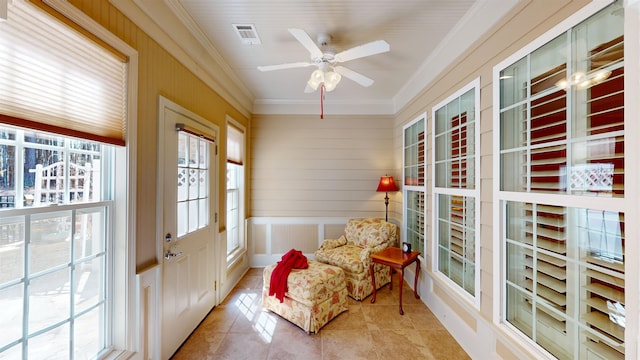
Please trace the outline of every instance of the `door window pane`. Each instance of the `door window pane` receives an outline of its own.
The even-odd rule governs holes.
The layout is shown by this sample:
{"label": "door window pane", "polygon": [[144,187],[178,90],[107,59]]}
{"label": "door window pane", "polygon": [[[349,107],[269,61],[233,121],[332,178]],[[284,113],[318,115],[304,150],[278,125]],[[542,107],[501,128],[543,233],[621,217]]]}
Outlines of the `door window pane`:
{"label": "door window pane", "polygon": [[177,235],[180,237],[207,226],[209,222],[209,195],[208,191],[210,183],[209,174],[209,158],[208,154],[210,147],[209,141],[192,134],[180,131],[178,134],[178,151],[177,198],[176,211],[177,209]]}

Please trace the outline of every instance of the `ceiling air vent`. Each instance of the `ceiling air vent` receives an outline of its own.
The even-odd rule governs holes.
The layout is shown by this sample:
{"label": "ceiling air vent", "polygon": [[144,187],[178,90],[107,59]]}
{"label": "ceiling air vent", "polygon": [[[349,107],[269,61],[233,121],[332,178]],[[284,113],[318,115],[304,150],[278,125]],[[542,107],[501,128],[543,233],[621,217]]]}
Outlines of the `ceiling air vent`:
{"label": "ceiling air vent", "polygon": [[257,44],[261,44],[261,43],[254,25],[252,24],[233,24],[234,29],[240,38],[243,44],[248,44],[252,45]]}

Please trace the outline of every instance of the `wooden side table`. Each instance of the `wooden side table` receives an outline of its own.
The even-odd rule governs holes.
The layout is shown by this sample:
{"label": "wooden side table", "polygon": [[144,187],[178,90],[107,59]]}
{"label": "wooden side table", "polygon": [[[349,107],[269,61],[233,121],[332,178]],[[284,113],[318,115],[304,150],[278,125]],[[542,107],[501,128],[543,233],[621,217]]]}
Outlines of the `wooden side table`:
{"label": "wooden side table", "polygon": [[[400,270],[401,275],[399,279],[399,311],[400,315],[404,314],[402,307],[402,293],[404,272],[404,268],[414,262],[416,263],[416,271],[414,281],[414,295],[416,299],[420,299],[417,290],[418,277],[420,272],[420,263],[418,260],[418,256],[420,252],[413,251],[410,253],[403,253],[400,248],[390,247],[371,255],[370,273],[371,275],[373,287],[373,295],[370,303],[375,303],[376,297],[376,289],[374,269],[374,263],[376,263],[388,266],[392,269]],[[390,285],[390,290],[392,290],[393,285],[391,280]]]}

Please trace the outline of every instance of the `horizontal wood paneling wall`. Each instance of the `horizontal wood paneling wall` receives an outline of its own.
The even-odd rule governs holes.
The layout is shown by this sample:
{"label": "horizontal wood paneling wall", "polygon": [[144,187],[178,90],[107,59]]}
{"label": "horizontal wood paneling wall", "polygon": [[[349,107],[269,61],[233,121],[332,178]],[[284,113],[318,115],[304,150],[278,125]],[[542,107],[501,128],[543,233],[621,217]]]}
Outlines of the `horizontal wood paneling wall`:
{"label": "horizontal wood paneling wall", "polygon": [[[251,217],[277,217],[281,216],[314,217],[385,217],[384,193],[376,193],[379,178],[387,173],[397,178],[401,175],[393,170],[396,164],[393,149],[393,116],[326,116],[324,120],[315,115],[256,115],[252,118],[251,137]],[[394,200],[389,203],[389,218],[396,216],[398,209]],[[389,193],[390,198],[395,198],[395,193]]]}

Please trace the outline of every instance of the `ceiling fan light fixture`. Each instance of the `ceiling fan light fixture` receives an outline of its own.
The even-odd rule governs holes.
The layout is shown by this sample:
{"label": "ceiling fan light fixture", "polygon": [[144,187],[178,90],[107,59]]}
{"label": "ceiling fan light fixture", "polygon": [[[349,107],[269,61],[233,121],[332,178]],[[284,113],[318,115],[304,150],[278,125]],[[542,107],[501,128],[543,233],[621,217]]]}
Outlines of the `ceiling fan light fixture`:
{"label": "ceiling fan light fixture", "polygon": [[324,74],[324,80],[325,90],[328,92],[334,90],[341,79],[341,75],[333,71],[331,71]]}
{"label": "ceiling fan light fixture", "polygon": [[312,73],[308,81],[308,84],[314,91],[317,90],[318,86],[325,81],[324,71],[318,69],[313,72]]}

